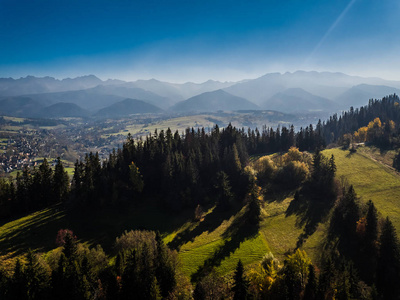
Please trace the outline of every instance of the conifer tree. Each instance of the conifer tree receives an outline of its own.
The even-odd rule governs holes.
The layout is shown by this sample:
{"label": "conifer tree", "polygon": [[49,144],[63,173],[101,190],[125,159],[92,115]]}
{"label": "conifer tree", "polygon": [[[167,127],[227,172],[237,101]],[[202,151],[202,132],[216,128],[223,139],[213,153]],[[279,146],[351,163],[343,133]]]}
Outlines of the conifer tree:
{"label": "conifer tree", "polygon": [[29,249],[27,256],[27,263],[25,269],[26,279],[27,293],[29,299],[38,299],[36,300],[46,299],[49,295],[49,287],[50,279],[45,269],[39,264],[37,256]]}
{"label": "conifer tree", "polygon": [[218,173],[217,174],[217,182],[215,186],[216,194],[218,198],[218,208],[222,210],[226,210],[230,208],[231,207],[231,203],[233,199],[233,195],[231,190],[231,186],[226,173],[222,171]]}
{"label": "conifer tree", "polygon": [[308,278],[307,283],[305,289],[304,296],[303,300],[312,300],[316,299],[317,287],[317,280],[315,271],[315,267],[311,264],[309,264],[308,269],[309,275],[308,273]]}
{"label": "conifer tree", "polygon": [[233,299],[236,300],[244,300],[248,299],[248,288],[249,284],[247,280],[244,275],[244,268],[241,260],[239,258],[239,260],[234,273],[234,283],[232,289],[232,290],[234,294]]}
{"label": "conifer tree", "polygon": [[323,267],[320,275],[319,278],[317,294],[317,299],[332,299],[330,298],[334,296],[334,288],[335,268],[331,258],[328,257],[328,258],[323,265]]}
{"label": "conifer tree", "polygon": [[14,270],[14,273],[11,279],[11,281],[9,285],[9,295],[10,299],[20,299],[22,300],[29,299],[28,295],[27,286],[27,281],[25,272],[22,264],[20,260],[18,259],[17,258],[16,263]]}
{"label": "conifer tree", "polygon": [[53,172],[46,158],[44,158],[43,162],[39,167],[38,174],[37,172],[36,176],[40,174],[40,183],[39,194],[41,198],[40,202],[44,207],[48,205],[52,202],[53,196]]}
{"label": "conifer tree", "polygon": [[380,238],[380,245],[377,269],[377,286],[378,290],[383,297],[383,299],[395,299],[399,296],[400,288],[398,284],[400,280],[399,246],[396,231],[390,219],[387,217],[383,225],[382,232]]}
{"label": "conifer tree", "polygon": [[135,295],[139,295],[140,283],[140,277],[138,271],[138,266],[137,255],[136,251],[132,251],[130,255],[128,256],[126,266],[122,275],[121,280],[121,299],[135,299]]}
{"label": "conifer tree", "polygon": [[367,221],[366,228],[365,237],[366,237],[368,245],[372,247],[375,243],[377,241],[378,233],[378,221],[377,210],[374,205],[374,204],[371,200],[367,202],[368,208],[368,209],[366,217],[366,223]]}
{"label": "conifer tree", "polygon": [[55,166],[53,183],[54,195],[56,201],[60,201],[64,202],[66,201],[68,197],[69,185],[69,178],[68,174],[65,170],[60,158],[58,156],[57,161]]}
{"label": "conifer tree", "polygon": [[143,189],[144,185],[144,182],[141,174],[140,173],[139,169],[135,164],[134,162],[131,162],[130,166],[129,164],[130,173],[130,177],[131,189],[135,192],[141,193]]}
{"label": "conifer tree", "polygon": [[158,231],[156,234],[157,251],[157,255],[155,261],[156,265],[155,274],[160,287],[161,294],[164,299],[172,292],[176,285],[175,270],[172,262],[169,256],[167,247],[164,243]]}

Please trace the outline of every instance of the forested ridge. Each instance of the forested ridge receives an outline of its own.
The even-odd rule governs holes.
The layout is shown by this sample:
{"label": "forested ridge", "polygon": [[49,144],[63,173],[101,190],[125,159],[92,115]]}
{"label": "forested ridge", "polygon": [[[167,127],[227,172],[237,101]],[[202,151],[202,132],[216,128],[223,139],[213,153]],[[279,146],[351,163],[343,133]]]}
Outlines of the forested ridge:
{"label": "forested ridge", "polygon": [[[71,183],[60,159],[53,169],[46,160],[38,167],[26,169],[13,181],[0,180],[0,210],[2,218],[10,218],[59,203],[72,211],[106,210],[111,207],[128,207],[132,205],[144,205],[153,198],[159,206],[171,212],[171,216],[191,208],[200,222],[205,211],[211,209],[227,213],[243,209],[244,213],[237,226],[248,232],[257,232],[262,217],[264,197],[285,192],[295,195],[286,214],[301,212],[304,217],[303,232],[294,248],[281,263],[269,252],[258,265],[245,269],[240,259],[233,275],[228,279],[215,272],[214,265],[217,260],[210,260],[189,279],[181,273],[175,249],[179,251],[179,240],[173,240],[166,246],[160,235],[149,231],[130,231],[116,239],[113,259],[109,258],[100,247],[91,248],[79,243],[71,230],[60,230],[57,236],[58,248],[43,256],[30,252],[22,259],[17,260],[11,271],[5,269],[0,272],[0,294],[2,299],[237,299],[398,299],[400,292],[397,284],[400,279],[400,250],[396,232],[389,218],[381,218],[373,202],[361,202],[352,186],[335,178],[336,166],[334,157],[324,157],[320,151],[327,145],[334,142],[349,148],[353,143],[367,142],[381,147],[398,148],[400,118],[399,97],[392,95],[379,100],[371,100],[367,106],[332,116],[329,120],[295,131],[293,127],[264,128],[260,131],[229,126],[221,129],[216,125],[209,133],[203,129],[188,129],[182,134],[169,130],[156,132],[136,141],[129,134],[122,148],[114,150],[107,160],[101,162],[97,154],[88,153],[84,160],[75,162],[75,170]],[[324,239],[320,261],[312,262],[301,246],[327,218],[329,224]],[[273,157],[266,154],[281,153]]]}

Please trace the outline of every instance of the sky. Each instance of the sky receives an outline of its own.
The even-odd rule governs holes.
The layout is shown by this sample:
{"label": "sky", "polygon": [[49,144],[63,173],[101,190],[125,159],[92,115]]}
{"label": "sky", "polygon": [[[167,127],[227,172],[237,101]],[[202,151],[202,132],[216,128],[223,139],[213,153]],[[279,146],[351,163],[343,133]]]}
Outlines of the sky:
{"label": "sky", "polygon": [[368,77],[380,77],[385,79],[400,80],[400,0],[304,0],[300,1],[232,0],[157,0],[0,0],[0,77],[50,76],[60,78],[72,77],[93,74],[102,79],[114,78],[129,80],[154,78],[172,82],[202,82],[207,80],[234,81],[253,78],[272,72],[292,72],[298,70],[332,71]]}

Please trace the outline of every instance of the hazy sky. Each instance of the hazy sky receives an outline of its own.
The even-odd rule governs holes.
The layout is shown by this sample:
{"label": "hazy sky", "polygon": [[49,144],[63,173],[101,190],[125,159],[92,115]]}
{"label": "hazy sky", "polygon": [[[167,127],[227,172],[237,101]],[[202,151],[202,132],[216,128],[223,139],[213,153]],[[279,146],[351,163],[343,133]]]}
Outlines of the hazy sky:
{"label": "hazy sky", "polygon": [[94,74],[103,79],[116,78],[131,80],[153,78],[178,82],[193,81],[199,82],[212,79],[225,81],[256,77],[269,72],[282,72],[299,70],[335,71],[364,76],[374,76],[400,80],[400,0],[317,0],[285,1],[247,0],[243,1],[173,0],[145,1],[127,0],[0,0],[0,77],[19,77],[29,75],[44,76],[48,75],[60,78]]}

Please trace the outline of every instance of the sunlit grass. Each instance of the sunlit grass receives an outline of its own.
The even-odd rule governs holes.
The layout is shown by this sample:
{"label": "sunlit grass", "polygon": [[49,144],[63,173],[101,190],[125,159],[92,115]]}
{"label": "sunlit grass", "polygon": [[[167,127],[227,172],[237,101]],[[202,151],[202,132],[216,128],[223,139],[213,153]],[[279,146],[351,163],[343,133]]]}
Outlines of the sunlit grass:
{"label": "sunlit grass", "polygon": [[[194,209],[172,215],[169,211],[160,209],[156,201],[149,201],[145,204],[127,209],[118,208],[107,210],[94,211],[84,214],[66,212],[58,206],[42,210],[4,224],[0,226],[0,255],[12,252],[8,258],[24,253],[29,248],[40,251],[49,251],[55,247],[55,235],[60,228],[71,228],[81,241],[92,246],[100,243],[107,252],[112,255],[115,238],[126,230],[137,229],[160,230],[166,244],[172,244],[182,238],[178,248],[183,271],[188,276],[192,275],[208,260],[216,256],[222,248],[225,251],[216,265],[216,271],[221,274],[227,274],[233,271],[239,258],[247,266],[257,264],[269,250],[282,262],[287,254],[294,250],[303,228],[298,225],[299,217],[295,214],[287,215],[287,210],[293,198],[293,193],[279,199],[262,200],[262,219],[258,233],[243,237],[238,244],[229,244],[236,236],[228,230],[236,227],[235,220],[243,215],[244,209],[231,213],[214,212],[212,207],[201,221],[194,220]],[[329,156],[334,153],[337,169],[337,176],[346,178],[354,187],[357,193],[365,201],[372,199],[383,216],[389,216],[400,231],[400,177],[392,170],[381,163],[370,159],[369,155],[379,155],[375,150],[366,149],[349,156],[349,152],[338,149],[324,150],[324,155]],[[329,217],[326,217],[313,234],[309,236],[301,248],[316,262],[320,257],[322,242],[326,235]]]}
{"label": "sunlit grass", "polygon": [[340,149],[331,149],[323,151],[325,155],[334,155],[337,167],[337,178],[344,177],[349,183],[353,185],[358,196],[361,196],[364,201],[372,200],[383,217],[389,216],[398,231],[400,230],[400,176],[396,174],[393,170],[383,164],[368,157],[368,149],[359,151],[350,155],[349,151],[345,151]]}

